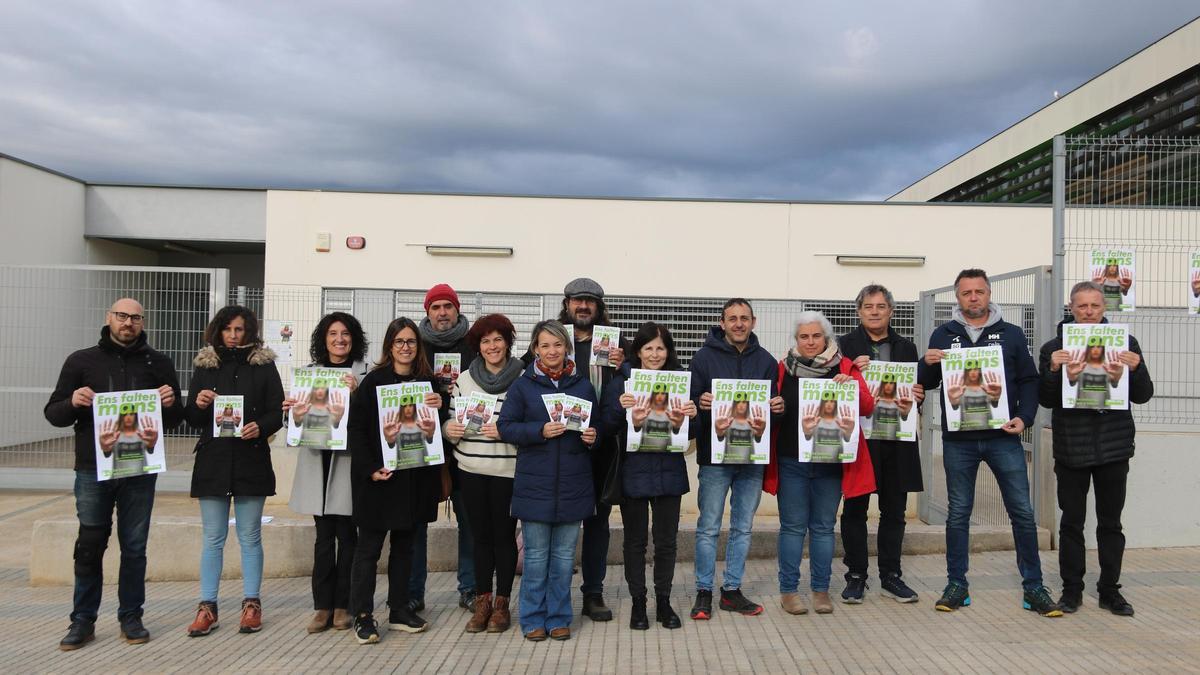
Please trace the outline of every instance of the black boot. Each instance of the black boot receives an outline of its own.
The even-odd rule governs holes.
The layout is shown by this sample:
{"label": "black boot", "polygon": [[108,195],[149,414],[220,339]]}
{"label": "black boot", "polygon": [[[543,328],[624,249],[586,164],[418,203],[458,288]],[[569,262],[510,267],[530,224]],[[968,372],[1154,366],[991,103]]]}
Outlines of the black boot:
{"label": "black boot", "polygon": [[681,627],[681,622],[680,618],[673,609],[670,604],[670,596],[657,596],[656,615],[656,619],[664,628],[671,629],[676,629]]}
{"label": "black boot", "polygon": [[634,630],[646,630],[650,627],[647,615],[647,600],[645,596],[632,597],[632,609],[630,621],[630,628]]}
{"label": "black boot", "polygon": [[72,621],[67,634],[60,642],[59,648],[63,651],[69,651],[78,649],[94,639],[94,623],[80,619]]}
{"label": "black boot", "polygon": [[589,617],[592,621],[610,621],[612,618],[612,611],[605,604],[601,593],[589,593],[584,595],[583,601],[582,614]]}

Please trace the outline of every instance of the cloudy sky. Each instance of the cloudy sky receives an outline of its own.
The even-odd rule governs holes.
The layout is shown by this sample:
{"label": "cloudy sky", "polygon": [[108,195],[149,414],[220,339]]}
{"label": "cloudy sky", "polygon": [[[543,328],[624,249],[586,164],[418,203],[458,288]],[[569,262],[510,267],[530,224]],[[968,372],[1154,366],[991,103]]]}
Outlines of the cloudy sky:
{"label": "cloudy sky", "polygon": [[1049,102],[1055,90],[1065,93],[1196,16],[1195,0],[1134,3],[1111,0],[967,0],[823,3],[795,1],[675,2],[468,1],[220,2],[142,0],[26,2],[0,1],[0,151],[92,181],[498,193],[794,199],[877,199],[887,197]]}

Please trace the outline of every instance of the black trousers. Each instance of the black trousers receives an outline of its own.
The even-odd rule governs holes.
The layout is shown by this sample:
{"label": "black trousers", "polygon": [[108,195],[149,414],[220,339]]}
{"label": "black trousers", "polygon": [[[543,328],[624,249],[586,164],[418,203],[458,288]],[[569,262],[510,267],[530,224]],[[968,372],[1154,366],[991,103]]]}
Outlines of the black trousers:
{"label": "black trousers", "polygon": [[1069,468],[1056,462],[1057,496],[1062,513],[1059,537],[1059,562],[1064,592],[1083,593],[1086,561],[1084,527],[1087,513],[1087,499],[1090,483],[1095,485],[1096,531],[1100,568],[1097,589],[1101,595],[1118,589],[1125,544],[1121,516],[1125,502],[1129,464],[1128,459],[1086,468]]}
{"label": "black trousers", "polygon": [[[390,532],[386,530],[373,530],[362,528],[359,532],[358,540],[354,555],[351,579],[350,610],[354,616],[373,613],[377,566],[385,539]],[[390,530],[391,544],[387,568],[388,580],[388,607],[399,609],[408,603],[408,584],[412,566],[413,530]]]}
{"label": "black trousers", "polygon": [[351,516],[341,515],[313,516],[316,527],[316,539],[314,545],[314,561],[312,575],[312,589],[315,610],[345,609],[349,607],[352,565],[357,543],[357,530]]}
{"label": "black trousers", "polygon": [[623,551],[625,574],[631,597],[643,597],[647,595],[645,563],[650,513],[652,508],[654,549],[653,574],[656,596],[668,596],[671,592],[677,549],[677,536],[679,527],[681,496],[660,496],[649,498],[625,498],[621,504],[621,514],[624,525],[624,538]]}
{"label": "black trousers", "polygon": [[[902,575],[901,556],[906,520],[908,493],[901,484],[902,474],[896,466],[896,452],[879,453],[882,464],[876,474],[881,479],[876,482],[880,514],[877,543],[879,572],[881,577],[887,575]],[[845,499],[841,519],[841,536],[845,554],[843,560],[848,570],[846,577],[853,575],[865,577],[868,573],[868,547],[867,516],[870,494]]]}
{"label": "black trousers", "polygon": [[496,596],[510,597],[512,591],[518,554],[515,538],[517,521],[510,516],[514,479],[505,477],[490,476],[461,471],[460,476],[461,492],[473,540],[475,593],[492,593],[494,575]]}
{"label": "black trousers", "polygon": [[595,514],[583,520],[582,533],[581,562],[582,581],[581,592],[585,594],[602,593],[607,570],[607,560],[610,537],[610,529],[608,519],[612,509],[612,505],[597,503]]}

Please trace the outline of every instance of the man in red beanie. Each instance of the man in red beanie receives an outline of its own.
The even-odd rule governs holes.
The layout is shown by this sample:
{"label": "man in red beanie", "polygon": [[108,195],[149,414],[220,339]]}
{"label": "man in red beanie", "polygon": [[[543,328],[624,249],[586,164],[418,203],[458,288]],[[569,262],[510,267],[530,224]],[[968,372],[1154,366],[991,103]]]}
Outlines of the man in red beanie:
{"label": "man in red beanie", "polygon": [[[450,355],[459,357],[459,373],[467,369],[475,355],[468,346],[465,338],[471,324],[460,312],[460,299],[451,285],[441,283],[430,288],[425,296],[424,305],[427,317],[418,326],[423,343],[425,356],[432,370],[440,355]],[[447,452],[452,484],[451,499],[458,527],[458,557],[457,584],[460,597],[459,606],[469,611],[474,609],[475,586],[472,537],[462,504],[456,465],[453,460],[453,453]],[[416,528],[413,547],[413,564],[409,587],[410,609],[417,611],[424,609],[425,586],[428,574],[427,557],[427,526],[422,524]],[[439,380],[439,388],[444,398],[444,406],[449,404],[448,394],[450,382]]]}

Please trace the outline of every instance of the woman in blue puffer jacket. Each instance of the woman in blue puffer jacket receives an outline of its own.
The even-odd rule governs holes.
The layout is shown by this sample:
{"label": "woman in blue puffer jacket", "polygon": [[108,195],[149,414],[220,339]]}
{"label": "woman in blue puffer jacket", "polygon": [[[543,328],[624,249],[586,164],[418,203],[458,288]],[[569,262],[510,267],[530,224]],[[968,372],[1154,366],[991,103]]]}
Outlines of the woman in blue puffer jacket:
{"label": "woman in blue puffer jacket", "polygon": [[521,521],[525,547],[523,575],[520,590],[520,622],[523,635],[532,641],[569,639],[572,616],[570,594],[575,550],[582,520],[595,512],[590,450],[598,435],[593,425],[581,431],[568,431],[563,419],[552,419],[543,395],[566,394],[596,404],[595,392],[585,373],[576,373],[570,355],[574,343],[566,328],[557,321],[542,321],[533,328],[530,347],[535,359],[511,386],[497,424],[502,440],[517,446],[511,515]]}

